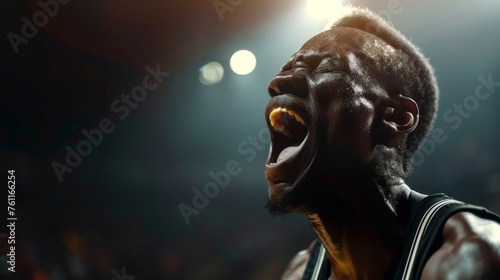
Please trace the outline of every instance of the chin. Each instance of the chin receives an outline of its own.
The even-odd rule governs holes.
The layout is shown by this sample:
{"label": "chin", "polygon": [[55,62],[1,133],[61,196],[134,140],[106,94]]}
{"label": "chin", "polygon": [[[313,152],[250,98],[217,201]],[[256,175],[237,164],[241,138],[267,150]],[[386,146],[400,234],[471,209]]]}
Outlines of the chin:
{"label": "chin", "polygon": [[288,192],[284,194],[273,192],[270,188],[267,204],[266,202],[266,207],[271,214],[273,215],[289,213],[306,214],[311,213],[307,197],[297,194],[294,192]]}

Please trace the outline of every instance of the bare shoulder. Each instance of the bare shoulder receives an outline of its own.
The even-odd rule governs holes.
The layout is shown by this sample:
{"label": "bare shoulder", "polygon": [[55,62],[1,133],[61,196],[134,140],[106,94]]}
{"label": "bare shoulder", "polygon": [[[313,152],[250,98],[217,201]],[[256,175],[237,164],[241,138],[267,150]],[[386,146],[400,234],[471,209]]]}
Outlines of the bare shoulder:
{"label": "bare shoulder", "polygon": [[298,252],[289,263],[289,264],[282,276],[281,280],[298,280],[302,279],[305,270],[315,242],[312,242],[308,249]]}
{"label": "bare shoulder", "polygon": [[461,212],[450,217],[443,227],[443,244],[429,259],[424,267],[422,274],[422,279],[500,279],[500,224],[492,221],[483,219],[471,213]]}

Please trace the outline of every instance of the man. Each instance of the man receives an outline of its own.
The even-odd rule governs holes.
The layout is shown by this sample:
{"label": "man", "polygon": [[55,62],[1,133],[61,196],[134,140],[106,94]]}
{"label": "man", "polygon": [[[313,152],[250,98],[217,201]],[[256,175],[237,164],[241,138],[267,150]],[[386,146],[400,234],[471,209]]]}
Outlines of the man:
{"label": "man", "polygon": [[433,70],[424,56],[401,34],[379,17],[365,9],[349,8],[327,30],[313,37],[295,53],[269,85],[270,101],[265,112],[272,142],[265,170],[269,186],[269,207],[272,212],[292,212],[304,214],[319,237],[307,250],[299,253],[291,262],[282,279],[500,279],[500,218],[482,208],[455,201],[442,194],[426,196],[411,190],[404,182],[413,154],[432,127],[437,108],[438,92]]}

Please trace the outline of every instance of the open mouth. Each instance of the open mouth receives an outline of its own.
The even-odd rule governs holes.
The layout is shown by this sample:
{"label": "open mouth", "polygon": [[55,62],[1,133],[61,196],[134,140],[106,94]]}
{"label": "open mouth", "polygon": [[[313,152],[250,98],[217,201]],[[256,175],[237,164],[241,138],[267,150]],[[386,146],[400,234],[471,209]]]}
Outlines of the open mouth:
{"label": "open mouth", "polygon": [[308,129],[304,120],[298,113],[288,108],[282,107],[275,107],[269,114],[269,120],[273,129],[272,146],[272,150],[269,161],[269,164],[276,164],[289,159],[298,152],[308,133]]}

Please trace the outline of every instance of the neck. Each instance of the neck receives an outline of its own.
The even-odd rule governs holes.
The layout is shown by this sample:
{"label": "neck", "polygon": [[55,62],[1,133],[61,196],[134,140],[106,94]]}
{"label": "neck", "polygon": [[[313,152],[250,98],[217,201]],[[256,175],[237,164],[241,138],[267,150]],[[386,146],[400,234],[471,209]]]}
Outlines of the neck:
{"label": "neck", "polygon": [[409,196],[410,190],[401,179],[383,180],[385,186],[377,185],[381,182],[370,179],[358,178],[357,179],[343,180],[342,189],[353,190],[343,194],[341,199],[334,201],[324,201],[319,203],[320,207],[313,213],[307,215],[309,222],[325,246],[335,279],[383,279],[393,257],[402,244],[402,240],[406,225],[402,221],[407,220],[408,211],[403,207]]}

